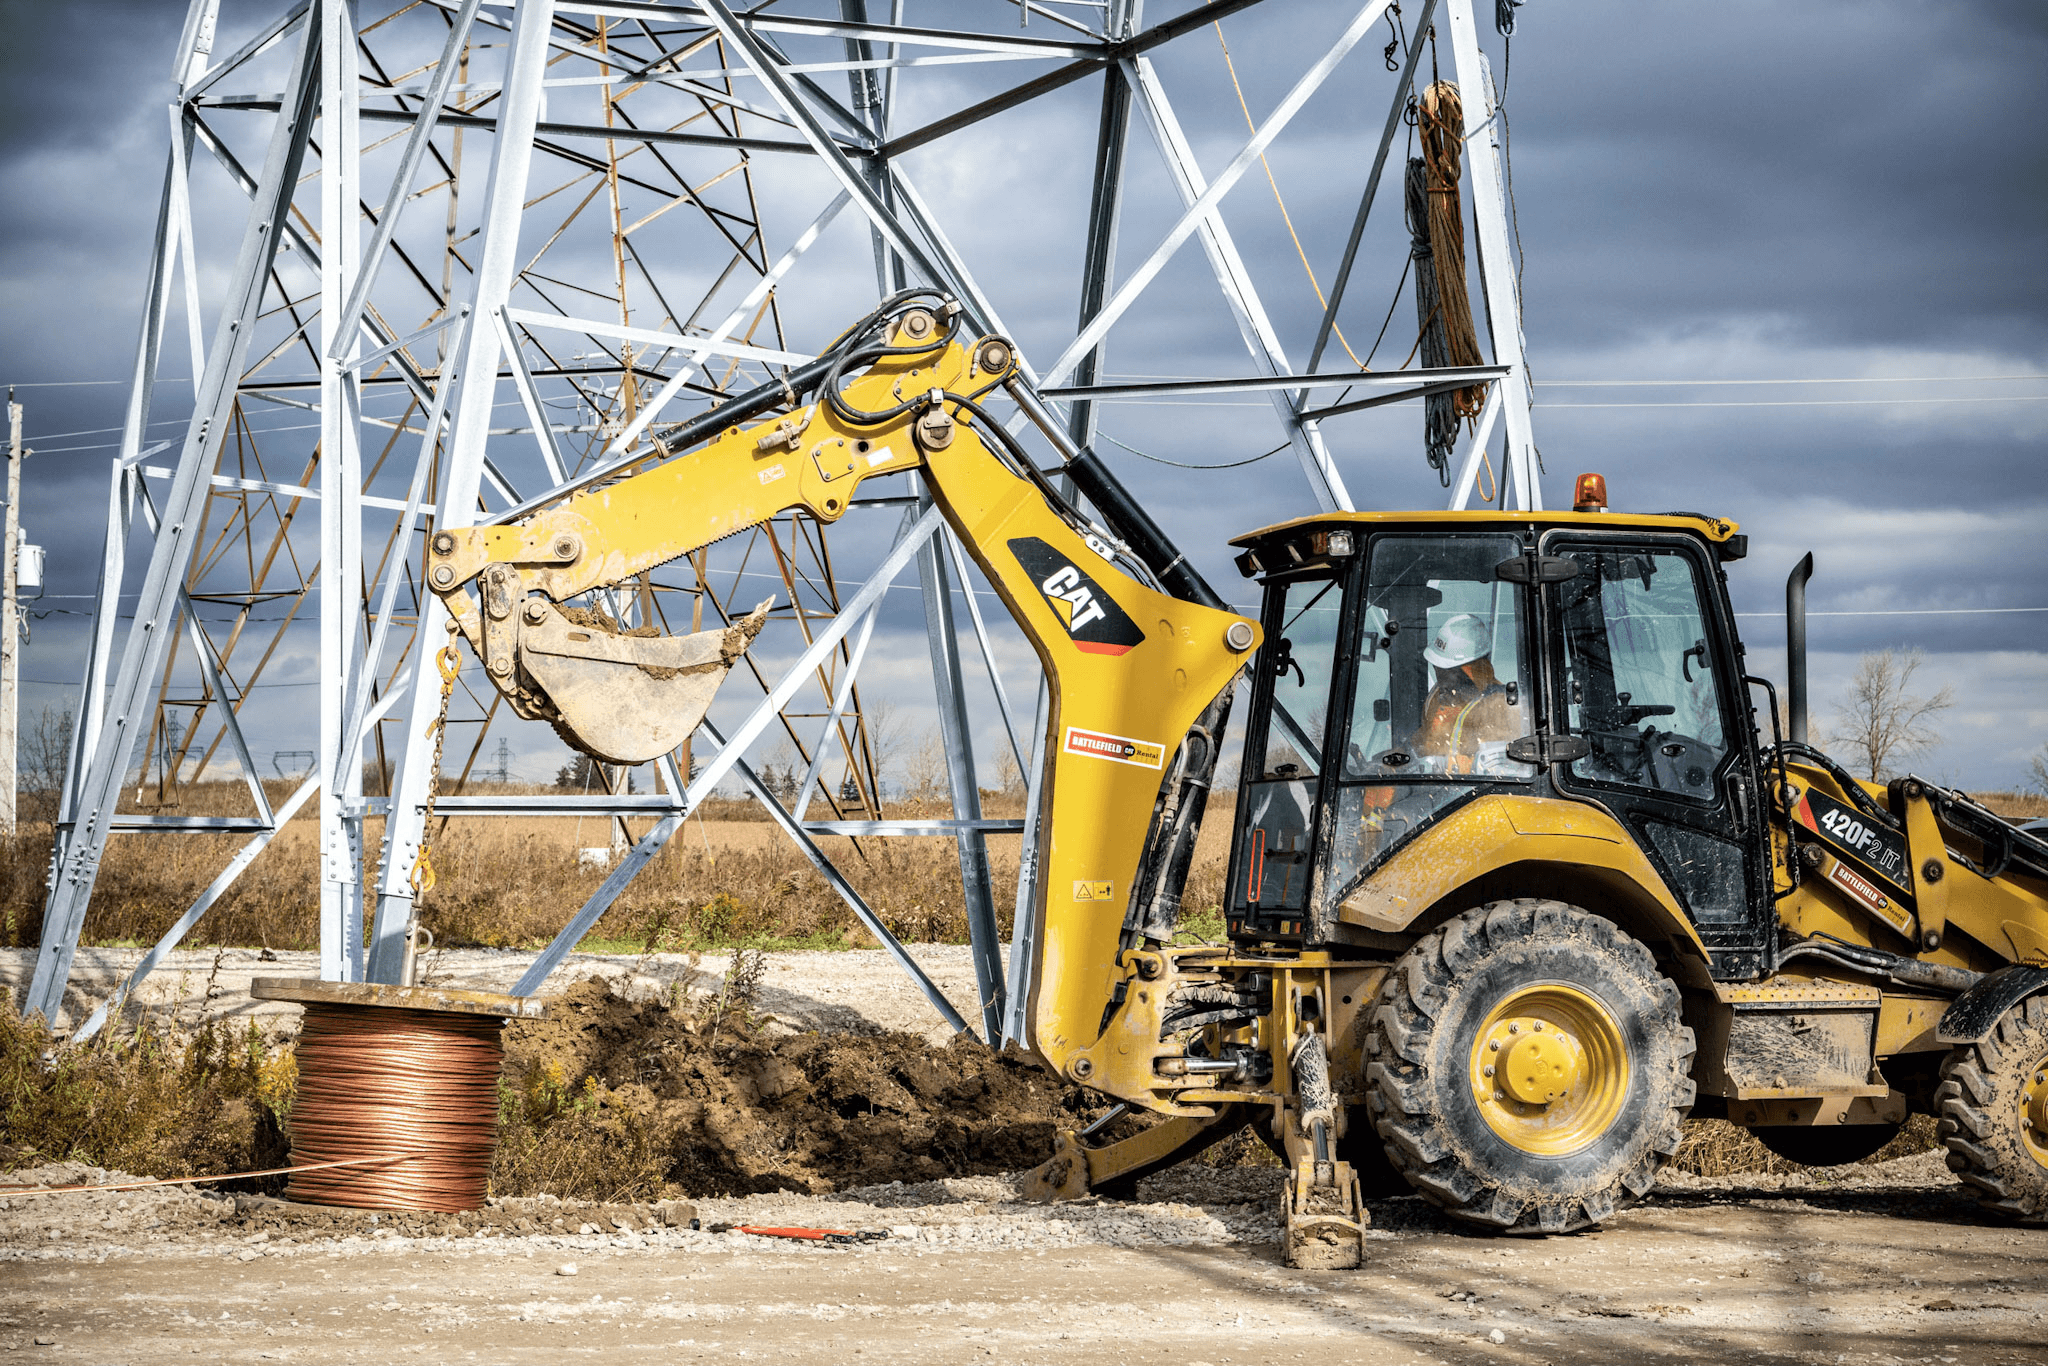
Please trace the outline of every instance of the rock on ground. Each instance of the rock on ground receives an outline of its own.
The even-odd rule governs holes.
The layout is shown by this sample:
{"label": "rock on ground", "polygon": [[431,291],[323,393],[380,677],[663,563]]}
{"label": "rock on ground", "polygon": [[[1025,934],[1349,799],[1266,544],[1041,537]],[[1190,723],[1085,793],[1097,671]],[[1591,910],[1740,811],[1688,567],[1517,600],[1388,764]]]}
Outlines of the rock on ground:
{"label": "rock on ground", "polygon": [[[1861,1170],[1852,1180],[1674,1182],[1595,1233],[1505,1240],[1458,1231],[1414,1197],[1376,1203],[1365,1269],[1300,1273],[1278,1265],[1276,1169],[1184,1167],[1143,1183],[1135,1203],[1018,1204],[1014,1177],[989,1176],[866,1187],[823,1196],[782,1193],[693,1200],[700,1230],[669,1225],[674,1209],[511,1199],[459,1217],[309,1209],[260,1198],[158,1191],[0,1195],[0,1349],[49,1363],[163,1360],[548,1362],[594,1357],[657,1361],[942,1362],[973,1360],[1137,1364],[1580,1362],[2023,1363],[2048,1362],[2037,1328],[2048,1307],[2048,1230],[1986,1224],[1957,1184],[1921,1157]],[[706,1230],[740,1223],[872,1230],[885,1239],[841,1247]],[[49,1184],[119,1175],[64,1165],[8,1178]]]}

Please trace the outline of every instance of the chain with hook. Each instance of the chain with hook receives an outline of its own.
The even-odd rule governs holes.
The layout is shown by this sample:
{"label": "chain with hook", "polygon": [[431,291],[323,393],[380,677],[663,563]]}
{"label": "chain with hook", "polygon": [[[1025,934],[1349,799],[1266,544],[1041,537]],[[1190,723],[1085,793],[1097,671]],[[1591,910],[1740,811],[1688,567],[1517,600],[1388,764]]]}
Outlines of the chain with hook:
{"label": "chain with hook", "polygon": [[451,619],[447,624],[450,640],[437,652],[436,661],[441,680],[440,702],[437,714],[424,734],[433,736],[434,745],[429,770],[423,820],[418,852],[409,877],[415,901],[431,891],[437,880],[430,856],[432,823],[439,790],[447,719],[455,683],[461,667],[461,657],[454,640],[460,626]]}

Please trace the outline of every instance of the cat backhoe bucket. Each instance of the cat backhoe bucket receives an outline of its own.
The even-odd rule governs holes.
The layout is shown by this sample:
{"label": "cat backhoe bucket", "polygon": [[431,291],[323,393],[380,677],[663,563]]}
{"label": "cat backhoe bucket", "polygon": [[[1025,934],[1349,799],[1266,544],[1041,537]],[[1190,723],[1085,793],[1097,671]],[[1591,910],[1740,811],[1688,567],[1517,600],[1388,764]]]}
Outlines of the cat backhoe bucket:
{"label": "cat backhoe bucket", "polygon": [[480,631],[471,637],[494,679],[516,680],[516,686],[502,688],[522,715],[551,721],[566,743],[607,763],[636,764],[654,759],[678,747],[700,723],[731,666],[749,646],[764,624],[772,599],[728,627],[678,636],[623,630],[601,613],[558,606],[541,598],[530,598],[516,614],[491,612],[491,594],[486,591]]}
{"label": "cat backhoe bucket", "polygon": [[651,760],[679,746],[700,723],[731,665],[747,649],[765,621],[769,604],[764,603],[746,618],[726,628],[678,636],[648,636],[620,633],[603,625],[580,625],[551,607],[541,622],[521,632],[521,666],[556,712],[555,727],[571,745],[608,762],[630,764]]}

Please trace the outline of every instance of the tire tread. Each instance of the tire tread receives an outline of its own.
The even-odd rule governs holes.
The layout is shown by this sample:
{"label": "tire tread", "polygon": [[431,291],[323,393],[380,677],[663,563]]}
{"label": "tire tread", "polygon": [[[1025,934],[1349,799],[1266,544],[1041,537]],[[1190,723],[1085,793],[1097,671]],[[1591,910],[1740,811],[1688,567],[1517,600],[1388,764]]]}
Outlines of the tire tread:
{"label": "tire tread", "polygon": [[[1690,1072],[1696,1045],[1691,1030],[1679,1021],[1680,997],[1676,986],[1663,976],[1648,948],[1614,924],[1558,900],[1521,898],[1490,903],[1455,917],[1414,945],[1387,975],[1371,1014],[1367,1050],[1371,1112],[1394,1166],[1418,1192],[1456,1218],[1508,1232],[1566,1232],[1598,1223],[1645,1196],[1680,1145],[1683,1122],[1696,1095]],[[1460,1159],[1445,1125],[1430,1110],[1429,1053],[1434,1026],[1457,996],[1461,976],[1490,954],[1518,943],[1576,937],[1654,984],[1655,1014],[1649,1026],[1667,1033],[1677,1044],[1665,1082],[1670,1101],[1650,1114],[1641,1157],[1605,1187],[1545,1201],[1520,1196]]]}
{"label": "tire tread", "polygon": [[1957,1045],[1945,1060],[1935,1098],[1938,1138],[1948,1152],[1947,1166],[1962,1181],[1977,1189],[1981,1206],[2002,1217],[2026,1223],[2048,1223],[2048,1174],[2019,1149],[2019,1131],[2001,1132],[2000,1093],[2004,1080],[2018,1081],[2014,1070],[2039,1060],[2026,1058],[2030,1040],[2037,1049],[2048,1036],[2048,1000],[2036,995],[2012,1006],[1981,1041]]}

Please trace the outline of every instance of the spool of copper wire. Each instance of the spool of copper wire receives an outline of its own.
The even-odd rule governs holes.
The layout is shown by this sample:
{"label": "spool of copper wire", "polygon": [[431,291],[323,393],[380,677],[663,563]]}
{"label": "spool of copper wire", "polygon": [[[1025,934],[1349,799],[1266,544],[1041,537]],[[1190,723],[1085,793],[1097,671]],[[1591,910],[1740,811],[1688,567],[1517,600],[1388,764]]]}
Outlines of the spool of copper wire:
{"label": "spool of copper wire", "polygon": [[350,1207],[458,1212],[483,1206],[495,1146],[504,1017],[539,1014],[538,1003],[518,998],[373,985],[258,978],[251,991],[258,998],[298,1000],[306,1009],[297,1048],[298,1089],[288,1125],[292,1165],[344,1162],[357,1164],[295,1173],[284,1194],[289,1200]]}

